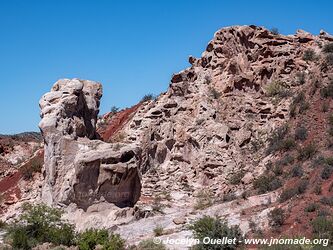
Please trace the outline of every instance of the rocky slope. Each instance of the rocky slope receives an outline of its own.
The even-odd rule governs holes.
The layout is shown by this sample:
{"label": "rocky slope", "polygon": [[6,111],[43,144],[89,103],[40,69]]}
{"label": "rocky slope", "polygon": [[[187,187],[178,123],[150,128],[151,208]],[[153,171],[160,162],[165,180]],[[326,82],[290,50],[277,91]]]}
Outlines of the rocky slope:
{"label": "rocky slope", "polygon": [[[200,58],[189,57],[190,67],[172,76],[168,90],[153,100],[142,102],[132,108],[97,118],[102,90],[100,83],[76,79],[63,79],[55,83],[51,91],[43,96],[40,102],[42,119],[40,126],[45,143],[44,176],[41,200],[51,205],[63,207],[67,212],[67,218],[73,222],[79,230],[92,227],[106,227],[121,234],[129,243],[134,244],[145,238],[152,237],[155,226],[162,226],[169,238],[182,238],[191,235],[185,225],[204,214],[223,216],[232,224],[239,224],[244,233],[254,234],[258,229],[269,235],[279,234],[269,228],[268,213],[276,207],[280,207],[286,211],[286,222],[281,226],[288,235],[310,234],[309,221],[315,214],[299,215],[310,203],[332,195],[332,177],[329,173],[323,177],[322,170],[330,168],[331,163],[327,160],[331,154],[328,130],[330,126],[327,120],[332,109],[331,98],[332,67],[322,49],[325,45],[333,41],[333,37],[323,31],[317,37],[301,30],[294,35],[287,36],[276,34],[258,26],[232,26],[217,31]],[[318,186],[322,191],[315,194],[311,187]],[[255,231],[251,225],[251,220],[258,223]],[[331,212],[329,205],[325,204],[321,207]],[[291,195],[280,195],[292,189]],[[300,127],[304,127],[303,132],[298,131]]]}

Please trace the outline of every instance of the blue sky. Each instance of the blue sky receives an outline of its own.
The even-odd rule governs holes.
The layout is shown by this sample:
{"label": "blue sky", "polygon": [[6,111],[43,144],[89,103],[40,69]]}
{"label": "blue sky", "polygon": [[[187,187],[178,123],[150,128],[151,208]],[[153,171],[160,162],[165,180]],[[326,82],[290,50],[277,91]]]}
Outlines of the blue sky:
{"label": "blue sky", "polygon": [[193,55],[199,57],[216,30],[225,26],[236,25],[255,24],[269,28],[277,27],[282,34],[293,34],[299,28],[317,34],[321,28],[333,34],[332,10],[333,1],[247,1],[212,1],[208,0],[202,1],[188,0],[114,1],[92,0],[88,1],[62,0],[0,0],[0,108],[0,133],[16,133],[26,131],[38,131],[39,113],[38,101],[43,94],[48,91],[58,78],[79,78],[99,81],[103,84],[104,90],[101,107],[101,113],[108,112],[113,105],[123,108],[137,103],[145,93],[159,94],[167,89],[171,75],[188,66],[188,56]]}

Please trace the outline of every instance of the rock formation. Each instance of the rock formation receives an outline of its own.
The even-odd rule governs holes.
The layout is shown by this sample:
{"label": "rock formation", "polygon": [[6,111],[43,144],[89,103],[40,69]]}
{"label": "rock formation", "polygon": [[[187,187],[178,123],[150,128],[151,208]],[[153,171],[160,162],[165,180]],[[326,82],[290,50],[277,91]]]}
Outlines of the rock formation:
{"label": "rock formation", "polygon": [[[322,47],[333,40],[331,36],[322,30],[317,37],[299,29],[295,35],[287,36],[276,34],[258,26],[233,26],[217,31],[200,58],[189,57],[191,66],[173,76],[168,89],[154,100],[146,101],[120,113],[104,115],[97,124],[99,103],[102,93],[100,83],[75,79],[58,81],[40,101],[42,119],[40,126],[45,142],[45,154],[43,200],[69,208],[72,219],[80,229],[91,227],[111,227],[121,234],[132,238],[132,244],[144,234],[149,235],[156,223],[161,223],[177,236],[184,236],[182,224],[189,220],[173,220],[179,218],[195,219],[204,214],[219,215],[227,218],[231,224],[240,224],[243,231],[248,233],[250,220],[261,222],[259,227],[268,228],[268,215],[285,184],[294,185],[298,180],[282,179],[290,173],[291,162],[284,163],[283,176],[276,174],[273,167],[287,153],[281,149],[275,155],[267,150],[273,132],[288,121],[292,130],[300,123],[309,122],[310,139],[292,144],[289,157],[305,168],[307,173],[311,173],[310,163],[303,164],[298,155],[302,148],[316,140],[320,148],[326,147],[323,142],[327,135],[325,116],[318,108],[324,103],[318,88],[324,88],[331,82],[332,66],[326,63]],[[202,190],[208,192],[216,204],[200,213],[193,212],[194,202]],[[260,196],[252,183],[264,173],[279,184]],[[159,204],[166,207],[166,213],[155,218],[154,204],[162,195],[165,199]],[[294,117],[291,107],[301,103],[302,107],[294,107],[302,119]],[[314,186],[318,174],[310,174],[306,176]],[[301,204],[304,212],[304,202],[285,208],[291,210]],[[113,203],[120,207],[134,207],[121,210],[108,203]],[[312,58],[306,60],[305,55],[310,51]],[[299,100],[298,93],[303,93],[303,100]]]}
{"label": "rock formation", "polygon": [[41,115],[42,119],[39,125],[45,142],[45,180],[43,188],[43,200],[50,204],[68,204],[72,202],[85,209],[96,201],[103,200],[114,203],[120,206],[132,205],[138,200],[141,188],[139,179],[140,153],[139,148],[122,144],[113,145],[97,140],[96,127],[97,117],[102,90],[101,84],[94,82],[75,79],[64,79],[56,82],[51,91],[43,96],[40,101]]}

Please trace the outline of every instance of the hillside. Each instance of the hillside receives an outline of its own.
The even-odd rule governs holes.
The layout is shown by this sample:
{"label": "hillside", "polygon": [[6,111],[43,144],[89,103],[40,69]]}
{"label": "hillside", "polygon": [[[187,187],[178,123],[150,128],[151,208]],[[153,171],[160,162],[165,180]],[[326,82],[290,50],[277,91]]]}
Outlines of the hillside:
{"label": "hillside", "polygon": [[[98,117],[102,85],[92,81],[76,79],[61,79],[40,99],[41,117],[40,127],[44,141],[44,149],[28,150],[23,160],[25,165],[44,154],[43,169],[23,180],[19,175],[14,186],[23,181],[28,182],[33,194],[26,194],[24,201],[44,202],[51,206],[64,208],[67,219],[80,231],[90,228],[105,228],[120,234],[130,245],[138,244],[141,240],[153,237],[155,227],[162,227],[164,233],[160,238],[180,239],[193,236],[187,225],[204,215],[219,216],[226,219],[230,225],[238,225],[246,236],[283,237],[313,236],[312,222],[321,217],[329,218],[333,211],[333,101],[333,37],[322,30],[318,36],[300,30],[294,35],[285,36],[257,26],[231,26],[217,31],[200,58],[189,57],[190,67],[172,76],[167,91],[152,99],[145,100],[130,108],[112,112]],[[17,158],[22,143],[33,144],[24,140],[9,151],[11,140],[2,136],[0,146],[2,169],[11,168],[20,163],[11,161],[13,153]],[[9,221],[18,214],[22,202],[19,195],[15,201],[6,205],[2,212],[5,219]],[[272,218],[272,211],[278,211],[283,214],[283,220],[277,221]],[[32,136],[29,140],[39,146],[40,138]],[[8,178],[4,173],[0,178],[0,186]],[[176,249],[187,249],[184,245]]]}

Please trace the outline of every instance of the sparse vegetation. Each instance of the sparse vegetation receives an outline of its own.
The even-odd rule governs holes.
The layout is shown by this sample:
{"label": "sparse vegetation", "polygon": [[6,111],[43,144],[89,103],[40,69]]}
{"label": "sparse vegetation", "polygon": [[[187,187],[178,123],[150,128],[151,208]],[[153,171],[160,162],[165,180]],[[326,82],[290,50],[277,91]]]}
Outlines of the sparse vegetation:
{"label": "sparse vegetation", "polygon": [[329,43],[325,45],[322,50],[324,53],[333,53],[333,43]]}
{"label": "sparse vegetation", "polygon": [[307,49],[306,51],[305,49],[303,56],[303,60],[308,61],[313,61],[317,59],[317,57],[315,51],[312,49]]}
{"label": "sparse vegetation", "polygon": [[328,130],[329,135],[333,136],[333,114],[331,114],[328,118],[329,129]]}
{"label": "sparse vegetation", "polygon": [[208,190],[200,190],[196,196],[196,201],[194,207],[194,209],[199,210],[201,210],[210,206],[213,204],[213,194]]}
{"label": "sparse vegetation", "polygon": [[8,225],[0,219],[0,229],[2,229],[6,227]]}
{"label": "sparse vegetation", "polygon": [[146,102],[154,99],[155,98],[153,94],[149,93],[149,94],[144,95],[141,100],[141,102]]}
{"label": "sparse vegetation", "polygon": [[242,178],[244,177],[245,173],[244,171],[239,171],[237,172],[232,174],[229,180],[229,183],[233,185],[237,185],[241,183]]}
{"label": "sparse vegetation", "polygon": [[[238,226],[229,226],[226,222],[221,220],[218,217],[214,218],[209,216],[205,216],[192,223],[189,227],[189,229],[192,230],[194,238],[199,239],[201,244],[195,245],[193,249],[199,250],[210,249],[238,249],[240,242],[243,238],[241,230]],[[231,239],[236,238],[236,245],[231,244],[217,245],[204,244],[202,240],[206,237],[210,237],[212,239],[223,239],[223,237],[227,237]]]}
{"label": "sparse vegetation", "polygon": [[297,113],[297,107],[298,109],[298,113],[302,114],[307,110],[309,109],[310,105],[305,99],[305,95],[304,92],[300,92],[300,93],[296,95],[293,99],[292,103],[290,106],[290,115],[291,117],[295,117]]}
{"label": "sparse vegetation", "polygon": [[303,85],[305,83],[305,79],[306,75],[304,72],[297,72],[296,75],[298,84]]}
{"label": "sparse vegetation", "polygon": [[74,244],[75,234],[73,226],[61,220],[62,211],[54,208],[49,207],[44,204],[32,205],[28,204],[24,204],[22,213],[17,221],[13,224],[9,226],[9,237],[12,243],[12,247],[15,249],[30,249],[40,243],[49,242],[58,245],[70,246]]}
{"label": "sparse vegetation", "polygon": [[279,200],[281,203],[286,201],[290,199],[296,195],[303,194],[306,190],[308,185],[308,181],[306,180],[302,180],[295,186],[297,187],[292,188],[288,188],[284,190],[283,191],[280,196],[279,199]]}
{"label": "sparse vegetation", "polygon": [[316,195],[320,195],[322,193],[322,189],[320,184],[317,184],[314,188],[314,192]]}
{"label": "sparse vegetation", "polygon": [[306,140],[307,136],[307,129],[303,126],[299,126],[301,127],[296,128],[295,133],[295,138],[296,140],[300,140],[302,141]]}
{"label": "sparse vegetation", "polygon": [[304,171],[303,170],[299,165],[294,166],[291,170],[291,176],[294,177],[299,177],[303,176]]}
{"label": "sparse vegetation", "polygon": [[331,243],[330,242],[330,246],[332,244],[333,234],[333,221],[328,219],[327,218],[322,216],[319,216],[316,218],[311,222],[313,235],[315,238],[322,239],[329,239]]}
{"label": "sparse vegetation", "polygon": [[272,97],[278,97],[282,98],[290,96],[290,92],[289,89],[287,89],[283,83],[278,81],[274,81],[266,85],[265,89],[267,96]]}
{"label": "sparse vegetation", "polygon": [[325,196],[321,198],[320,201],[323,205],[333,206],[333,197],[327,197]]}
{"label": "sparse vegetation", "polygon": [[329,108],[329,104],[325,101],[324,103],[323,101],[322,108],[322,112],[325,112],[323,113],[328,112]]}
{"label": "sparse vegetation", "polygon": [[136,250],[166,250],[166,248],[164,244],[162,243],[158,243],[156,242],[152,239],[148,239],[141,241],[138,246],[138,249]]}
{"label": "sparse vegetation", "polygon": [[223,195],[223,197],[222,201],[225,202],[233,201],[233,200],[237,199],[237,195],[236,197],[235,193],[231,192],[232,193],[227,193]]}
{"label": "sparse vegetation", "polygon": [[319,208],[318,204],[314,203],[310,203],[307,207],[305,207],[304,211],[309,213],[314,212]]}
{"label": "sparse vegetation", "polygon": [[321,178],[325,180],[326,180],[330,178],[333,172],[333,167],[329,165],[325,165],[321,173]]}
{"label": "sparse vegetation", "polygon": [[154,234],[155,236],[159,236],[163,235],[164,231],[163,227],[159,225],[155,227],[154,230]]}
{"label": "sparse vegetation", "polygon": [[270,175],[268,175],[264,173],[263,175],[259,176],[259,178],[254,181],[253,184],[254,188],[258,190],[259,194],[267,193],[267,192],[275,190],[281,187],[282,185],[281,181],[278,179]]}
{"label": "sparse vegetation", "polygon": [[281,208],[275,208],[268,214],[269,222],[269,223],[271,227],[275,228],[279,227],[283,225],[285,220],[285,213],[283,209]]}
{"label": "sparse vegetation", "polygon": [[307,160],[312,158],[317,152],[317,147],[312,143],[311,143],[299,149],[298,152],[298,159],[301,160]]}
{"label": "sparse vegetation", "polygon": [[286,154],[286,155],[281,158],[281,159],[276,162],[277,165],[284,166],[291,164],[294,162],[294,157],[292,155],[288,154]]}
{"label": "sparse vegetation", "polygon": [[152,208],[153,212],[162,213],[163,215],[164,211],[163,213],[164,205],[162,203],[162,197],[158,195],[159,196],[154,197],[153,204],[152,203]]}
{"label": "sparse vegetation", "polygon": [[273,153],[278,151],[283,150],[287,151],[293,148],[296,144],[293,138],[285,138],[288,133],[289,129],[287,125],[284,125],[274,130],[270,138],[268,138],[269,145],[268,146],[266,153],[268,154]]}
{"label": "sparse vegetation", "polygon": [[212,87],[210,87],[209,90],[210,96],[214,99],[219,99],[221,95],[221,93],[214,88]]}
{"label": "sparse vegetation", "polygon": [[331,81],[327,86],[323,87],[320,91],[321,97],[326,98],[333,98],[333,81]]}
{"label": "sparse vegetation", "polygon": [[109,235],[108,231],[104,229],[98,230],[100,229],[89,229],[84,232],[79,234],[77,238],[77,246],[78,246],[80,250],[90,250],[94,249],[98,245],[102,246],[102,249],[111,250],[120,250],[125,249],[125,241],[117,234],[113,234]]}
{"label": "sparse vegetation", "polygon": [[278,28],[274,27],[270,29],[271,33],[274,35],[279,35],[279,31]]}
{"label": "sparse vegetation", "polygon": [[305,102],[301,102],[299,106],[299,112],[300,114],[304,114],[306,110],[307,111],[310,107],[310,106],[309,102],[303,101]]}
{"label": "sparse vegetation", "polygon": [[329,65],[333,65],[333,53],[330,53],[326,55],[325,60],[326,58],[326,63]]}
{"label": "sparse vegetation", "polygon": [[22,175],[24,180],[31,180],[33,178],[33,174],[39,172],[41,172],[42,166],[43,165],[42,160],[36,159],[37,158],[33,159],[22,167],[21,169]]}
{"label": "sparse vegetation", "polygon": [[111,113],[114,114],[118,112],[119,110],[119,108],[115,106],[112,106],[110,110]]}

